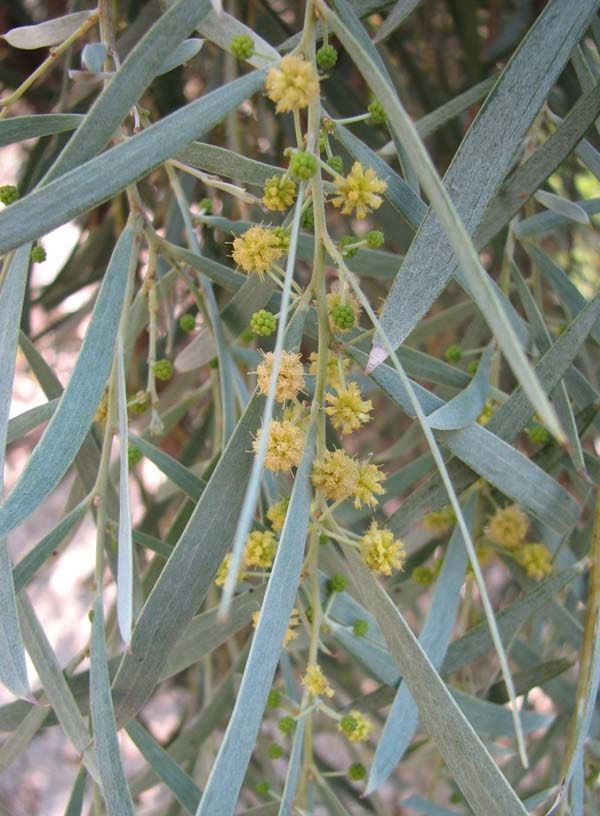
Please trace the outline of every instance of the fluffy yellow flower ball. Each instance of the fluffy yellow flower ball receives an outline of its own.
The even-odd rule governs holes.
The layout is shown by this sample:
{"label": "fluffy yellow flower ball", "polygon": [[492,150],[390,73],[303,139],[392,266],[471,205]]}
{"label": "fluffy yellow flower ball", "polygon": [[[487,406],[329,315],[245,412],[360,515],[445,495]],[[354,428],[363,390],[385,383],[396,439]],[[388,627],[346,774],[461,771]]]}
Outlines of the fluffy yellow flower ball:
{"label": "fluffy yellow flower ball", "polygon": [[358,467],[358,478],[355,489],[353,492],[355,497],[354,505],[356,509],[360,509],[363,503],[372,508],[376,507],[378,503],[376,496],[385,494],[385,490],[380,483],[386,480],[386,475],[380,471],[377,465],[371,464],[367,461],[362,461]]}
{"label": "fluffy yellow flower ball", "polygon": [[250,533],[247,538],[244,554],[245,563],[249,566],[256,566],[266,568],[271,567],[277,548],[277,540],[274,534],[270,531],[261,531],[257,530]]}
{"label": "fluffy yellow flower ball", "polygon": [[[295,399],[304,386],[304,370],[298,354],[283,352],[281,358],[275,394],[275,399],[279,402]],[[257,367],[258,388],[261,394],[267,395],[269,388],[269,383],[273,368],[274,356],[273,352],[269,352],[264,355],[264,359]]]}
{"label": "fluffy yellow flower ball", "polygon": [[369,422],[370,418],[369,413],[372,409],[372,401],[363,399],[359,387],[355,382],[351,382],[344,388],[340,388],[336,394],[326,394],[326,400],[329,405],[325,410],[334,428],[344,434],[348,434],[357,429],[363,424]]}
{"label": "fluffy yellow flower ball", "polygon": [[[276,472],[287,471],[299,465],[305,445],[305,434],[291,422],[284,420],[282,421],[273,421],[270,426],[265,464],[268,469]],[[257,451],[263,429],[259,429],[252,448]]]}
{"label": "fluffy yellow flower ball", "polygon": [[484,532],[488,539],[499,546],[509,550],[515,550],[523,543],[528,533],[529,527],[529,521],[527,516],[522,509],[516,505],[513,505],[497,510],[488,522]]}
{"label": "fluffy yellow flower ball", "polygon": [[384,528],[379,528],[378,523],[373,521],[366,534],[362,537],[360,547],[361,558],[366,565],[374,571],[387,576],[391,575],[393,570],[400,570],[404,563],[406,555],[402,541],[394,538],[393,532]]}
{"label": "fluffy yellow flower ball", "polygon": [[278,64],[269,70],[265,83],[266,94],[276,105],[277,113],[291,112],[308,106],[319,95],[319,79],[312,63],[295,54],[288,54]]}
{"label": "fluffy yellow flower ball", "polygon": [[333,500],[346,499],[354,494],[358,484],[359,470],[358,463],[341,449],[337,449],[333,451],[326,451],[321,459],[314,462],[312,472],[312,483],[314,487],[322,492],[325,498]]}
{"label": "fluffy yellow flower ball", "polygon": [[308,690],[310,694],[316,697],[321,697],[325,696],[330,698],[334,696],[334,692],[329,683],[320,666],[316,664],[314,664],[307,667],[306,672],[301,681],[303,686]]}
{"label": "fluffy yellow flower ball", "polygon": [[238,266],[247,273],[257,273],[261,279],[271,269],[275,261],[284,256],[284,249],[281,238],[273,230],[260,226],[253,226],[234,239],[232,257]]}
{"label": "fluffy yellow flower ball", "polygon": [[351,215],[355,210],[357,219],[364,219],[370,212],[379,208],[383,202],[381,195],[387,188],[387,183],[377,177],[375,172],[371,167],[365,170],[360,162],[354,162],[351,171],[346,177],[336,177],[334,183],[337,194],[332,200],[334,207],[341,208],[342,214]]}

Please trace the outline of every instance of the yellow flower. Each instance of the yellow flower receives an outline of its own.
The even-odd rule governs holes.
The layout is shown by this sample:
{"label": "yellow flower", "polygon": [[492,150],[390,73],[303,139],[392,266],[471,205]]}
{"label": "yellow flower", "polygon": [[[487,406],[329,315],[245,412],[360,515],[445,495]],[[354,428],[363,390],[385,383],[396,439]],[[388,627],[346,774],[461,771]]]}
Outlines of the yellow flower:
{"label": "yellow flower", "polygon": [[358,710],[351,710],[348,714],[343,716],[338,724],[338,729],[352,742],[364,741],[368,739],[373,727],[372,723]]}
{"label": "yellow flower", "polygon": [[525,569],[529,577],[540,580],[551,573],[553,568],[552,563],[552,555],[543,543],[532,543],[526,545],[517,556],[517,560]]}
{"label": "yellow flower", "polygon": [[319,78],[311,62],[304,60],[301,56],[289,54],[268,72],[265,84],[266,92],[271,101],[275,102],[277,113],[291,112],[306,107],[319,95]]}
{"label": "yellow flower", "polygon": [[358,386],[355,382],[351,382],[344,388],[340,388],[336,394],[326,394],[326,400],[330,405],[326,410],[327,415],[331,417],[332,426],[343,434],[347,434],[357,429],[362,425],[370,421],[369,413],[372,409],[372,404],[370,400],[363,400]]}
{"label": "yellow flower", "polygon": [[291,614],[289,622],[288,627],[284,636],[284,646],[288,646],[289,643],[297,638],[299,633],[296,629],[300,626],[299,613],[296,608],[293,608]]}
{"label": "yellow flower", "polygon": [[233,251],[232,256],[237,265],[247,273],[256,273],[262,278],[266,272],[270,270],[276,260],[283,256],[284,250],[281,239],[273,230],[260,226],[252,226],[233,241]]}
{"label": "yellow flower", "polygon": [[272,211],[283,211],[289,208],[294,202],[296,194],[296,185],[294,180],[284,175],[276,174],[267,180],[264,185],[262,202],[263,206]]}
{"label": "yellow flower", "polygon": [[342,209],[342,214],[351,215],[354,209],[358,219],[364,219],[368,213],[379,208],[384,201],[379,194],[384,192],[387,188],[387,183],[377,177],[375,172],[372,168],[364,169],[361,163],[357,161],[353,165],[350,173],[345,177],[336,177],[334,183],[338,195],[331,200],[334,206]]}
{"label": "yellow flower", "polygon": [[329,317],[330,330],[334,333],[345,330],[338,327],[333,321],[331,315],[335,308],[342,305],[348,306],[353,310],[355,319],[354,326],[358,325],[361,313],[361,306],[356,296],[349,290],[345,288],[343,290],[337,283],[332,286],[332,290],[326,295],[327,306]]}
{"label": "yellow flower", "polygon": [[395,539],[393,533],[385,528],[380,529],[377,523],[373,521],[366,534],[362,537],[360,548],[362,560],[372,570],[387,576],[391,575],[393,569],[401,569],[405,559],[405,553],[404,546],[401,540]]}
{"label": "yellow flower", "polygon": [[456,517],[454,511],[449,505],[437,511],[431,511],[423,520],[423,527],[427,530],[441,534],[447,532],[456,523]]}
{"label": "yellow flower", "polygon": [[274,534],[269,531],[262,531],[256,530],[249,534],[247,538],[244,554],[245,563],[249,566],[257,566],[267,568],[271,566],[277,549],[277,540]]}
{"label": "yellow flower", "polygon": [[529,521],[527,515],[516,505],[513,505],[497,510],[491,518],[484,531],[486,536],[494,543],[509,550],[516,550],[525,539],[528,533],[529,527]]}
{"label": "yellow flower", "polygon": [[[215,579],[215,584],[218,586],[223,586],[226,582],[229,571],[232,558],[232,554],[228,553],[223,560],[217,572]],[[242,562],[238,576],[238,581],[244,580],[246,576],[243,570],[243,562]]]}
{"label": "yellow flower", "polygon": [[490,400],[486,400],[483,408],[476,421],[479,425],[485,426],[488,424],[494,413],[494,403]]}
{"label": "yellow flower", "polygon": [[[350,367],[350,360],[341,357],[328,350],[327,371],[327,385],[336,390],[340,388],[342,384],[342,371],[344,378]],[[309,358],[310,361],[309,374],[315,376],[317,375],[318,367],[318,354],[315,352],[311,352]]]}
{"label": "yellow flower", "polygon": [[358,463],[341,449],[337,449],[333,451],[326,451],[321,459],[314,462],[312,472],[312,484],[316,489],[321,491],[327,499],[337,500],[349,498],[357,489],[359,470]]}
{"label": "yellow flower", "polygon": [[[284,636],[284,646],[286,646],[293,640],[297,638],[299,633],[296,630],[300,623],[298,610],[293,607],[287,631]],[[261,611],[257,609],[252,616],[252,625],[255,630],[257,628],[260,617]]]}
{"label": "yellow flower", "polygon": [[283,527],[288,506],[290,501],[289,497],[285,497],[275,504],[269,507],[266,514],[272,528],[276,533],[280,533]]}
{"label": "yellow flower", "polygon": [[[295,399],[304,386],[304,371],[299,354],[284,352],[282,353],[275,394],[275,399],[279,402]],[[274,356],[273,352],[267,352],[257,369],[258,387],[260,393],[267,395],[269,388],[269,382],[273,368]]]}
{"label": "yellow flower", "polygon": [[385,489],[379,484],[387,478],[384,473],[380,471],[377,465],[371,464],[367,461],[359,462],[358,473],[358,479],[355,490],[353,492],[355,498],[354,505],[356,509],[360,509],[363,503],[372,508],[378,505],[378,501],[375,495],[384,495]]}
{"label": "yellow flower", "polygon": [[[305,436],[301,430],[291,422],[285,421],[272,421],[270,427],[265,464],[268,469],[275,472],[286,471],[299,465],[303,453],[305,442]],[[253,444],[254,450],[257,451],[262,432],[260,428]]]}
{"label": "yellow flower", "polygon": [[334,691],[329,684],[327,679],[319,665],[313,664],[308,666],[305,674],[301,681],[303,686],[308,690],[311,695],[318,697],[326,696],[330,698],[334,696]]}

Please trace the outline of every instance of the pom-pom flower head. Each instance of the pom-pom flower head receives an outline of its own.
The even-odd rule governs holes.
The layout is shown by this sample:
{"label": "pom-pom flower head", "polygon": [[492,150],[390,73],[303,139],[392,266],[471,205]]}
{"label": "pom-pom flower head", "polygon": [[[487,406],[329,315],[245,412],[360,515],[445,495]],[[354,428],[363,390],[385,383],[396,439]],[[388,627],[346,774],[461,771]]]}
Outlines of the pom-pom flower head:
{"label": "pom-pom flower head", "polygon": [[336,394],[326,394],[326,400],[329,404],[326,411],[334,428],[344,434],[350,433],[369,421],[370,419],[369,413],[372,409],[372,404],[370,400],[363,400],[360,390],[355,382],[351,382],[344,388],[340,388]]}
{"label": "pom-pom flower head", "polygon": [[308,690],[310,694],[316,697],[321,697],[325,696],[330,698],[334,696],[334,691],[329,684],[327,679],[319,665],[314,664],[308,667],[305,674],[302,679],[302,685]]}
{"label": "pom-pom flower head", "polygon": [[331,200],[334,206],[340,208],[343,214],[350,215],[355,211],[357,219],[364,219],[368,213],[379,208],[383,202],[381,195],[387,188],[387,183],[377,177],[375,172],[371,167],[365,170],[360,162],[354,162],[351,171],[346,177],[337,178],[333,181],[338,194]]}
{"label": "pom-pom flower head", "polygon": [[[278,402],[295,399],[304,386],[304,370],[298,354],[283,352],[281,356],[281,361],[276,385],[275,398]],[[258,388],[263,395],[268,395],[270,378],[273,370],[274,356],[273,352],[268,352],[257,368]]]}
{"label": "pom-pom flower head", "polygon": [[256,566],[264,568],[269,568],[272,564],[277,548],[277,540],[274,534],[270,531],[261,531],[257,530],[250,533],[247,539],[244,554],[244,561],[249,566]]}
{"label": "pom-pom flower head", "polygon": [[358,469],[358,477],[356,486],[353,492],[355,498],[354,505],[356,509],[360,509],[363,503],[372,508],[376,507],[378,503],[377,495],[383,495],[385,491],[381,484],[386,478],[386,475],[380,471],[377,465],[364,461],[359,464]]}
{"label": "pom-pom flower head", "polygon": [[266,181],[263,191],[263,195],[262,202],[263,206],[272,211],[283,211],[289,208],[294,202],[296,194],[296,184],[294,180],[284,175],[274,175]]}
{"label": "pom-pom flower head", "polygon": [[507,507],[496,510],[485,529],[485,535],[494,543],[509,550],[516,550],[524,541],[528,533],[529,527],[529,521],[527,515],[516,505],[512,505]]}
{"label": "pom-pom flower head", "polygon": [[265,86],[267,95],[276,105],[277,113],[289,112],[307,107],[319,94],[319,78],[312,64],[296,54],[290,54],[282,58],[279,64],[270,69],[267,75]]}
{"label": "pom-pom flower head", "polygon": [[352,742],[366,741],[373,729],[372,723],[358,710],[352,710],[347,714],[342,717],[338,725],[338,729]]}
{"label": "pom-pom flower head", "polygon": [[[215,579],[215,584],[218,586],[224,586],[226,582],[229,572],[232,558],[232,554],[228,553],[223,560],[217,572]],[[245,575],[241,566],[238,575],[238,581],[245,580]]]}
{"label": "pom-pom flower head", "polygon": [[[338,331],[344,332],[353,328],[358,322],[361,311],[361,307],[359,302],[352,292],[340,289],[339,285],[334,285],[326,297],[328,311],[330,319],[330,327],[333,332]],[[352,320],[348,319],[352,313]]]}
{"label": "pom-pom flower head", "polygon": [[528,576],[536,580],[541,580],[552,572],[552,555],[545,545],[541,543],[532,543],[526,545],[517,556],[517,559],[526,571]]}
{"label": "pom-pom flower head", "polygon": [[256,273],[262,278],[272,267],[275,262],[284,255],[284,250],[281,239],[273,230],[260,226],[253,226],[234,239],[232,257],[238,266],[247,273]]}
{"label": "pom-pom flower head", "polygon": [[[268,469],[275,472],[287,471],[299,465],[303,453],[305,442],[305,434],[291,421],[271,421],[269,432],[265,464]],[[257,451],[263,431],[259,429],[253,444],[254,450]]]}
{"label": "pom-pom flower head", "polygon": [[324,456],[313,464],[312,475],[312,482],[314,487],[322,492],[325,498],[333,500],[343,500],[353,495],[357,487],[359,475],[358,463],[340,449],[333,451],[325,451]]}
{"label": "pom-pom flower head", "polygon": [[288,507],[290,501],[289,497],[285,497],[278,502],[268,508],[266,515],[271,524],[272,529],[277,533],[280,533],[283,528]]}
{"label": "pom-pom flower head", "polygon": [[423,520],[423,526],[426,530],[442,534],[448,531],[456,523],[456,517],[453,508],[448,506],[437,511],[430,512]]}
{"label": "pom-pom flower head", "polygon": [[405,553],[404,546],[401,540],[395,539],[392,532],[384,528],[379,528],[378,523],[373,521],[367,532],[361,539],[361,556],[364,563],[374,571],[387,576],[391,575],[392,571],[401,569],[405,559]]}

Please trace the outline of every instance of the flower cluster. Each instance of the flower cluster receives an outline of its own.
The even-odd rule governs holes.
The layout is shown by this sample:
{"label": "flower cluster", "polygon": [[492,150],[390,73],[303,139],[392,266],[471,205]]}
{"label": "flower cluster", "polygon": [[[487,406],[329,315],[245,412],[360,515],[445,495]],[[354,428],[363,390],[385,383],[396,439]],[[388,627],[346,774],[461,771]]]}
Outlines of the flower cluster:
{"label": "flower cluster", "polygon": [[272,211],[284,211],[290,207],[294,202],[296,195],[296,183],[290,176],[277,174],[269,178],[264,185],[262,203],[265,208]]}
{"label": "flower cluster", "polygon": [[528,517],[522,509],[516,505],[511,505],[506,507],[497,509],[489,520],[484,532],[489,541],[509,552],[524,569],[531,578],[539,580],[552,572],[552,555],[543,543],[528,543],[526,539],[530,530],[530,525]]}
{"label": "flower cluster", "polygon": [[350,215],[355,211],[357,219],[364,219],[368,213],[378,209],[384,201],[381,195],[387,188],[387,183],[377,177],[375,171],[371,168],[365,169],[361,163],[356,161],[348,175],[344,177],[336,177],[334,184],[337,193],[331,201],[334,206],[341,209],[342,214]]}
{"label": "flower cluster", "polygon": [[[298,393],[304,388],[304,369],[298,354],[282,352],[275,393],[275,399],[279,402],[297,399]],[[267,352],[257,369],[258,389],[263,395],[267,395],[275,357],[272,352]]]}
{"label": "flower cluster", "polygon": [[334,428],[344,434],[350,433],[369,421],[372,404],[370,400],[363,400],[358,385],[353,381],[344,387],[340,387],[335,394],[327,393],[326,400],[329,405],[325,410]]}
{"label": "flower cluster", "polygon": [[[302,457],[305,443],[305,436],[301,429],[288,420],[279,421],[275,420],[270,423],[265,466],[274,472],[284,472],[298,466]],[[263,429],[259,429],[253,444],[254,451],[258,450]]]}
{"label": "flower cluster", "polygon": [[368,530],[361,540],[361,556],[365,564],[374,571],[387,576],[391,575],[392,571],[401,569],[406,557],[403,543],[400,539],[395,539],[393,534],[390,530],[379,528],[377,522],[373,521]]}
{"label": "flower cluster", "polygon": [[302,679],[302,684],[312,696],[319,697],[328,697],[330,698],[334,696],[334,692],[329,683],[320,666],[316,664],[308,666],[305,674]]}
{"label": "flower cluster", "polygon": [[282,58],[279,64],[270,69],[267,75],[265,86],[268,97],[275,103],[277,113],[282,113],[294,111],[307,107],[319,95],[319,78],[312,63],[295,54],[290,54]]}
{"label": "flower cluster", "polygon": [[234,239],[232,256],[237,265],[245,272],[258,274],[261,278],[272,269],[275,262],[285,254],[286,248],[282,239],[275,230],[261,226],[253,226]]}

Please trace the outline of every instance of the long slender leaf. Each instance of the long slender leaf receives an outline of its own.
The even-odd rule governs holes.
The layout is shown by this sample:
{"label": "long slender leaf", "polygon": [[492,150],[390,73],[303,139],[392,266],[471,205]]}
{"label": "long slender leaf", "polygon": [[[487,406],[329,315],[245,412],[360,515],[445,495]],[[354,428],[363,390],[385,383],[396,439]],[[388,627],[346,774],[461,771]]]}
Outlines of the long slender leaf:
{"label": "long slender leaf", "polygon": [[91,642],[90,695],[90,707],[94,738],[103,794],[109,816],[133,816],[134,810],[122,763],[111,696],[105,644],[104,621],[102,599],[100,595],[95,598]]}
{"label": "long slender leaf", "polygon": [[33,138],[65,132],[73,130],[77,127],[83,118],[81,114],[44,114],[42,115],[31,115],[14,117],[0,121],[0,147]]}
{"label": "long slender leaf", "polygon": [[100,291],[83,345],[68,385],[53,416],[40,441],[34,450],[22,475],[5,503],[0,509],[0,536],[15,528],[36,509],[55,487],[68,469],[84,441],[109,376],[131,259],[137,256],[137,240],[135,228],[129,226],[124,229],[115,248]]}
{"label": "long slender leaf", "polygon": [[311,494],[309,475],[313,460],[314,427],[309,434],[302,461],[298,469],[276,556],[235,706],[197,811],[195,816],[232,816],[243,780],[252,752],[281,650],[284,636],[295,600],[304,554],[304,547],[309,521]]}
{"label": "long slender leaf", "polygon": [[404,619],[381,586],[353,552],[348,552],[350,567],[367,605],[376,617],[384,633],[388,646],[402,673],[405,682],[418,708],[424,724],[435,742],[445,762],[476,816],[487,816],[491,813],[513,814],[523,816],[527,812],[514,791],[459,708]]}
{"label": "long slender leaf", "polygon": [[117,341],[117,395],[119,438],[120,449],[119,456],[120,475],[119,480],[119,513],[118,536],[117,585],[117,619],[121,636],[127,644],[131,637],[133,610],[133,552],[131,510],[129,492],[128,437],[128,424],[126,383],[122,341],[120,336]]}

